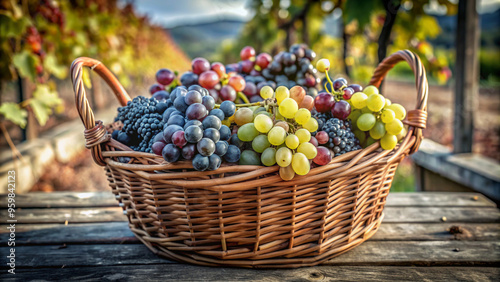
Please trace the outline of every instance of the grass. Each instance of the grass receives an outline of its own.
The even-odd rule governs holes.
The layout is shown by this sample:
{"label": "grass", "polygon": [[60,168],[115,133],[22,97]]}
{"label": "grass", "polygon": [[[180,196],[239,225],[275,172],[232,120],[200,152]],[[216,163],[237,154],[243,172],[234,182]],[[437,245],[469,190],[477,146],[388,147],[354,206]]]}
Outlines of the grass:
{"label": "grass", "polygon": [[404,160],[399,166],[395,173],[390,192],[415,192],[415,175],[413,166],[411,160]]}

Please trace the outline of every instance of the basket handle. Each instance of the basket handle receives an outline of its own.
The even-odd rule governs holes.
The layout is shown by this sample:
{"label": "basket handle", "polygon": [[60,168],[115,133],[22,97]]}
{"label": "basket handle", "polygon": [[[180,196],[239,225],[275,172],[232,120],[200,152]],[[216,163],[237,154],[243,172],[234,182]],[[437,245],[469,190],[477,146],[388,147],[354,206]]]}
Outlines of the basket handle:
{"label": "basket handle", "polygon": [[428,83],[425,69],[418,55],[408,50],[403,50],[392,54],[383,60],[376,68],[369,84],[379,87],[386,75],[394,66],[396,64],[402,61],[406,61],[412,69],[415,75],[417,92],[417,100],[416,109],[408,111],[407,118],[403,123],[408,124],[413,133],[416,138],[416,143],[411,147],[410,153],[416,152],[423,138],[422,131],[426,126],[427,116]]}
{"label": "basket handle", "polygon": [[94,114],[87,99],[86,92],[83,81],[83,67],[88,67],[99,75],[109,86],[113,91],[120,104],[124,106],[131,100],[129,95],[113,74],[100,61],[85,57],[81,57],[74,60],[70,69],[75,97],[76,106],[82,121],[85,127],[85,131],[86,147],[91,149],[93,159],[97,164],[102,166],[106,165],[103,158],[100,144],[110,140],[110,135],[107,133],[102,121],[95,121]]}

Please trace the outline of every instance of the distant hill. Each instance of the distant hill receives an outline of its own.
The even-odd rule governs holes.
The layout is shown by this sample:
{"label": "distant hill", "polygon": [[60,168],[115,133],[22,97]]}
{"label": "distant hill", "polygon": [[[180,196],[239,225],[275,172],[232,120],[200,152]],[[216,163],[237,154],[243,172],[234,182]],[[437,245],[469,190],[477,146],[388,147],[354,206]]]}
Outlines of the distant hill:
{"label": "distant hill", "polygon": [[221,21],[211,22],[180,26],[168,29],[168,31],[176,43],[192,58],[201,56],[210,59],[211,54],[217,51],[217,50],[224,40],[229,39],[233,39],[237,37],[245,23],[244,21],[232,20],[223,20]]}

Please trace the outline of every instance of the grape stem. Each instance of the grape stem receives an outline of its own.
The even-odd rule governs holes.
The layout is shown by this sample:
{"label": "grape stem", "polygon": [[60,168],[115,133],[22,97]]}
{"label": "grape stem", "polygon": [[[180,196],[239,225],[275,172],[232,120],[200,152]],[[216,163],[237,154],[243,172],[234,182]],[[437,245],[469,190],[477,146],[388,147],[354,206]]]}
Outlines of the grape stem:
{"label": "grape stem", "polygon": [[238,97],[245,103],[250,103],[247,97],[241,92],[237,92],[237,97]]}

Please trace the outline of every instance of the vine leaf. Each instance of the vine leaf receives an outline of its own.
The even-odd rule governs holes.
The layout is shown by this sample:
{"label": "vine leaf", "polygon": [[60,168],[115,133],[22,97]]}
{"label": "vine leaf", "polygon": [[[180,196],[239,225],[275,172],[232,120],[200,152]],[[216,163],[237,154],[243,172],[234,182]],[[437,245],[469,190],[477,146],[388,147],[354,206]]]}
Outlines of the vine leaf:
{"label": "vine leaf", "polygon": [[45,59],[44,62],[44,66],[47,71],[59,79],[62,80],[66,78],[68,72],[67,67],[58,64],[55,55],[51,54],[47,54]]}
{"label": "vine leaf", "polygon": [[34,82],[36,78],[36,66],[37,62],[35,57],[26,50],[22,52],[14,55],[13,58],[13,63],[16,68],[19,72],[20,76],[24,78],[29,78]]}
{"label": "vine leaf", "polygon": [[26,120],[28,114],[26,110],[21,108],[19,104],[14,103],[10,102],[7,102],[0,105],[0,114],[1,114],[8,120],[9,120],[22,128],[25,128],[27,122],[27,118]]}
{"label": "vine leaf", "polygon": [[40,125],[44,126],[52,113],[52,108],[56,107],[62,104],[62,100],[57,96],[57,92],[53,91],[46,85],[38,85],[36,89],[33,94],[33,98],[30,101],[30,106],[38,121]]}

